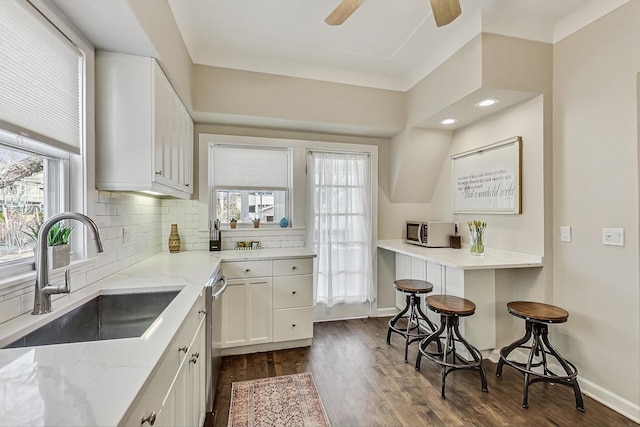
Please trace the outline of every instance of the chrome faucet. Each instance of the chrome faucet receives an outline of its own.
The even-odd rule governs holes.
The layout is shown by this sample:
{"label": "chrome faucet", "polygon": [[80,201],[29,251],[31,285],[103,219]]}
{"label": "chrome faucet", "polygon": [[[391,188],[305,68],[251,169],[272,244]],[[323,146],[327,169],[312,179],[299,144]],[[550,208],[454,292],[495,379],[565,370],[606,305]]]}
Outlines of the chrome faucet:
{"label": "chrome faucet", "polygon": [[103,249],[97,225],[88,217],[82,214],[73,212],[64,212],[55,215],[46,220],[40,228],[37,241],[37,246],[36,255],[38,258],[38,265],[35,286],[35,293],[33,315],[45,314],[51,312],[51,294],[70,293],[70,269],[65,270],[65,281],[64,285],[48,284],[48,261],[47,252],[48,236],[51,229],[56,223],[62,220],[69,219],[77,220],[83,222],[89,229],[93,233],[98,252],[103,252]]}

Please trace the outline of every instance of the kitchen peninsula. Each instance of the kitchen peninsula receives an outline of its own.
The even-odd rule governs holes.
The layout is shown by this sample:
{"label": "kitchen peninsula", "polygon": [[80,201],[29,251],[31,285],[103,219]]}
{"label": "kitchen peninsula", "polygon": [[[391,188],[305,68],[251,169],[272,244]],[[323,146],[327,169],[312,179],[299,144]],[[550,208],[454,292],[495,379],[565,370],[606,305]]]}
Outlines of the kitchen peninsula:
{"label": "kitchen peninsula", "polygon": [[[472,300],[476,305],[476,313],[468,319],[461,319],[461,331],[470,342],[480,350],[492,350],[496,348],[496,300],[510,300],[510,295],[502,295],[516,283],[509,282],[509,276],[496,274],[497,270],[539,267],[543,267],[543,257],[534,255],[487,248],[483,256],[470,255],[467,245],[461,249],[443,248],[428,248],[405,243],[403,240],[380,240],[377,244],[378,249],[395,253],[395,279],[414,279],[427,280],[433,284],[433,294],[448,294]],[[404,295],[397,295],[396,304],[399,308],[404,306]],[[430,317],[434,314],[429,312]]]}

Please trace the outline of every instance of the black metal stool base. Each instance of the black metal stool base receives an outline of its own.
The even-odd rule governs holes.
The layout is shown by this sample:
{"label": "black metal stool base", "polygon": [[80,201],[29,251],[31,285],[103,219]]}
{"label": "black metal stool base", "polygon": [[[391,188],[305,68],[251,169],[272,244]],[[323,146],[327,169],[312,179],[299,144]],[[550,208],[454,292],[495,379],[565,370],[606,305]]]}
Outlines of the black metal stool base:
{"label": "black metal stool base", "polygon": [[[388,322],[388,329],[386,342],[390,345],[391,333],[397,333],[405,338],[405,344],[404,361],[408,364],[408,348],[411,343],[424,339],[437,329],[424,313],[420,307],[421,297],[415,294],[408,294],[406,297],[406,304],[405,308]],[[403,329],[398,328],[394,325],[402,318],[407,319],[407,326]],[[424,326],[420,325],[420,321],[424,321],[430,330],[424,328]],[[440,344],[438,341],[438,349],[440,350]],[[409,312],[408,316],[405,315]]]}
{"label": "black metal stool base", "polygon": [[[500,377],[505,364],[524,374],[524,384],[522,404],[524,408],[528,408],[528,391],[529,385],[538,382],[546,382],[568,386],[573,388],[575,396],[576,408],[584,412],[584,404],[580,388],[577,379],[578,372],[576,367],[570,362],[563,358],[548,340],[548,324],[526,320],[526,331],[524,336],[500,351],[500,358],[496,370],[496,376]],[[518,348],[529,349],[528,363],[521,363],[508,359],[509,354]],[[547,359],[548,354],[556,359],[567,375],[559,375],[553,372],[548,368]],[[530,346],[525,345],[533,336],[533,339]],[[533,368],[543,368],[535,372]],[[534,357],[540,358],[534,362]]]}
{"label": "black metal stool base", "polygon": [[[462,336],[459,331],[459,316],[446,314],[441,314],[441,323],[439,329],[421,341],[418,348],[418,355],[416,361],[415,369],[419,371],[421,364],[421,359],[423,356],[433,361],[441,366],[441,398],[445,400],[445,388],[446,376],[450,373],[457,370],[471,370],[478,371],[480,375],[482,391],[488,392],[487,380],[484,369],[482,365],[482,355],[480,351],[467,342]],[[461,343],[467,350],[473,359],[472,362],[464,359],[456,352],[456,342]],[[438,352],[431,352],[427,350],[427,346],[434,341],[438,342]],[[440,340],[444,340],[444,351],[441,348]],[[446,329],[445,337],[441,336]]]}

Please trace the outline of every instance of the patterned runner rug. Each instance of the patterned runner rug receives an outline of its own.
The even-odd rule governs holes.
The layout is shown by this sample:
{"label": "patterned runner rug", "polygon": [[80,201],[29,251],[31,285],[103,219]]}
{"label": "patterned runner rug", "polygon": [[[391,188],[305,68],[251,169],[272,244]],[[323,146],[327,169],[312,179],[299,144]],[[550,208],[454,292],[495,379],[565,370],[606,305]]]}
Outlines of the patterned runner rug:
{"label": "patterned runner rug", "polygon": [[311,372],[238,382],[232,384],[231,400],[228,427],[249,426],[331,426],[328,419],[311,374]]}

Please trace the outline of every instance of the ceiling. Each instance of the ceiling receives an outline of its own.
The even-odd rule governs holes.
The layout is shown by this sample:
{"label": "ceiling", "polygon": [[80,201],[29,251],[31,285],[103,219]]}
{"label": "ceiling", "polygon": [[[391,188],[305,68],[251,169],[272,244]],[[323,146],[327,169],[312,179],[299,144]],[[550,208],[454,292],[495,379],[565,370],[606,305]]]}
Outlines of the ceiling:
{"label": "ceiling", "polygon": [[[553,43],[563,38],[628,1],[622,0],[460,0],[462,13],[452,24],[436,28],[428,0],[367,0],[342,26],[328,26],[323,20],[342,0],[167,0],[194,63],[385,89],[407,91],[480,32],[487,32]],[[149,41],[128,6],[134,0],[51,0],[98,48],[140,55],[153,56]]]}
{"label": "ceiling", "polygon": [[[361,7],[341,26],[328,26],[323,20],[342,0],[163,0],[173,15],[193,63],[220,67],[266,73],[406,92],[481,32],[492,33],[551,43],[555,43],[630,0],[461,0],[462,15],[447,26],[436,28],[428,0],[365,0]],[[51,0],[98,49],[144,56],[157,56],[156,51],[132,10],[133,0]],[[423,128],[457,129],[533,96],[527,93],[487,90],[483,88],[415,125]],[[249,120],[238,124],[270,127],[276,123],[271,119],[265,123],[259,118],[232,117],[224,120]],[[496,97],[502,100],[496,106],[486,109],[475,108],[473,103],[484,98]],[[459,122],[445,126],[439,121],[448,117],[457,117]],[[356,133],[360,131],[331,128],[331,132]],[[148,3],[143,10],[155,10],[156,4]],[[278,123],[285,129],[289,123]]]}
{"label": "ceiling", "polygon": [[598,18],[628,0],[461,0],[462,15],[450,25],[436,28],[428,0],[367,0],[342,26],[328,26],[323,20],[342,0],[232,0],[167,0],[194,63],[403,91],[409,89],[480,32],[489,32],[552,43]]}

